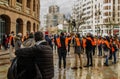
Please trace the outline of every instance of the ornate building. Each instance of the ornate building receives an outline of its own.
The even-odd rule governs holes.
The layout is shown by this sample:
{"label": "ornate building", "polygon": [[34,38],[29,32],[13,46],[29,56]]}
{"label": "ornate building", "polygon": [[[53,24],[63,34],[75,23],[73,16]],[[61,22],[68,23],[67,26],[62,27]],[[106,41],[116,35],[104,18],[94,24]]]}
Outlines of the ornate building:
{"label": "ornate building", "polygon": [[50,26],[51,27],[55,27],[59,24],[63,24],[64,20],[64,14],[60,13],[59,8],[57,5],[51,5],[49,8],[49,12],[46,16],[46,26],[49,27]]}
{"label": "ornate building", "polygon": [[0,0],[0,40],[2,39],[2,35],[6,33],[7,34],[8,34],[12,31],[16,32],[14,33],[16,34],[20,32],[21,33],[24,35],[26,35],[26,32],[34,32],[38,30],[39,28],[40,23],[39,19],[40,15],[39,17],[40,13],[40,0]]}

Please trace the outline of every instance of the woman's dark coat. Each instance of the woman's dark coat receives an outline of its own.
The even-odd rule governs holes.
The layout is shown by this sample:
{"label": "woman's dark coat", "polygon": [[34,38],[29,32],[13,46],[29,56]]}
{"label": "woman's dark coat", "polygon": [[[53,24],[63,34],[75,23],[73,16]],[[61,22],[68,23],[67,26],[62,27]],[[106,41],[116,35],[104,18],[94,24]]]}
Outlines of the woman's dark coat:
{"label": "woman's dark coat", "polygon": [[[53,57],[53,53],[51,48],[48,44],[47,46],[47,42],[43,42],[38,45],[36,45],[32,47],[28,48],[24,48],[16,51],[15,53],[18,58],[19,58],[18,61],[17,65],[18,69],[17,70],[18,74],[21,74],[18,79],[41,79],[40,77],[42,76],[42,79],[51,79],[54,77],[54,72]],[[25,74],[22,74],[23,73]]]}

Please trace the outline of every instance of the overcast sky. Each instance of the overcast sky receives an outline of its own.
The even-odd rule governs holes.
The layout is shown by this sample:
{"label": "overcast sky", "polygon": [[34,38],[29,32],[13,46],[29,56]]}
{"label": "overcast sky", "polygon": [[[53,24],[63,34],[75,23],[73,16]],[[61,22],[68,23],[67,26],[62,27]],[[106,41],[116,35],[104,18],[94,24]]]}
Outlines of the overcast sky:
{"label": "overcast sky", "polygon": [[49,6],[52,5],[58,5],[60,8],[60,12],[65,14],[66,15],[71,13],[72,12],[72,8],[74,1],[75,0],[40,0],[41,2],[41,9],[40,13],[41,12],[40,14],[41,24],[43,24],[44,17],[43,19],[44,15],[46,15],[48,12]]}

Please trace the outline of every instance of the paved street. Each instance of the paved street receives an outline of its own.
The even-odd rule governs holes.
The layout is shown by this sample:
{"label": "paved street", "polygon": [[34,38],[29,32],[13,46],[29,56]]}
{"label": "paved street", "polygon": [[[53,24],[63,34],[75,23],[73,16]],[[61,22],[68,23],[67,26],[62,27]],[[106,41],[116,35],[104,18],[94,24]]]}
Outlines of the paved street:
{"label": "paved street", "polygon": [[[110,63],[110,66],[108,67],[103,66],[104,60],[104,58],[103,57],[99,57],[95,56],[94,59],[94,67],[86,68],[76,70],[72,70],[71,68],[74,64],[74,55],[71,51],[71,54],[68,56],[67,57],[67,68],[66,70],[62,69],[63,70],[58,70],[58,58],[56,53],[54,51],[54,59],[55,75],[54,79],[120,79],[120,63],[118,60],[117,64],[113,65],[112,63],[112,59],[109,63]],[[2,56],[0,55],[0,78],[1,79],[7,79],[6,76],[8,68],[10,64],[9,58],[9,54],[6,54],[5,53],[9,52],[7,51],[3,52],[0,52],[0,54],[1,54],[5,54],[6,55],[2,55]],[[82,59],[84,63],[85,66],[85,64],[86,59],[85,55],[82,55]],[[73,49],[70,50],[72,51]]]}

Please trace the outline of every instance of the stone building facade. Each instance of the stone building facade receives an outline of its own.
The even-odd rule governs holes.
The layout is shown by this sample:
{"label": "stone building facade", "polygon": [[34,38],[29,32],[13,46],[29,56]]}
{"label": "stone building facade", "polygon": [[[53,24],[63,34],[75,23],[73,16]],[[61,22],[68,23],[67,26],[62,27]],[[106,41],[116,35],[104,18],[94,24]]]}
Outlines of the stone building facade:
{"label": "stone building facade", "polygon": [[26,35],[27,32],[34,32],[39,30],[40,20],[39,21],[40,15],[40,0],[0,0],[0,39],[2,38],[3,34],[8,34],[12,31],[16,32],[15,33],[15,34],[19,33],[23,33],[21,34]]}

